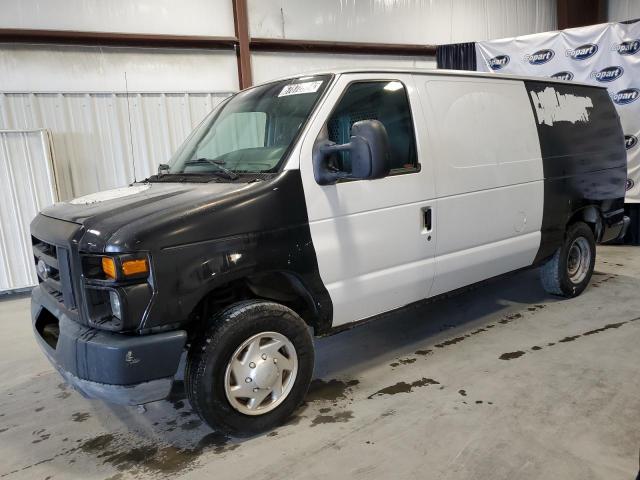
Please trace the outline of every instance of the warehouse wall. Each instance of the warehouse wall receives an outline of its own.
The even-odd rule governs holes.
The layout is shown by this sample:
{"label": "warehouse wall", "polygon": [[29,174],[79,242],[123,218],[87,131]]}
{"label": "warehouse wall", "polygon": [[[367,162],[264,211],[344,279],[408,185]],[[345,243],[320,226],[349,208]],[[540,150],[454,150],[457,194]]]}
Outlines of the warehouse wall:
{"label": "warehouse wall", "polygon": [[484,40],[554,30],[557,24],[555,0],[322,0],[248,0],[249,10],[250,36],[257,37],[365,42],[429,44],[438,44]]}
{"label": "warehouse wall", "polygon": [[[141,179],[154,172],[158,163],[166,162],[179,143],[207,112],[238,87],[235,53],[224,51],[0,44],[0,130],[46,128],[51,131],[62,200],[129,183],[135,177]],[[555,0],[248,0],[250,32],[253,37],[424,44],[443,43],[500,37],[555,29]],[[231,0],[21,0],[0,0],[0,28],[15,28],[188,35],[234,36]],[[422,57],[277,53],[257,52],[251,57],[255,83],[281,76],[339,66],[383,66],[436,67],[433,57]]]}
{"label": "warehouse wall", "polygon": [[238,88],[235,56],[232,52],[187,50],[9,45],[0,45],[0,130],[16,130],[46,128],[51,131],[61,200],[128,184],[135,178],[142,179],[155,172],[158,164],[166,162],[189,132],[220,101]]}
{"label": "warehouse wall", "polygon": [[[159,163],[165,163],[196,124],[223,99],[238,89],[236,56],[233,51],[0,44],[0,132],[0,171],[4,171],[4,216],[0,220],[0,252],[5,261],[0,263],[0,291],[21,288],[35,283],[29,248],[28,220],[55,197],[53,187],[49,191],[43,184],[57,185],[62,200],[128,184],[154,173]],[[435,44],[510,36],[556,29],[555,0],[247,0],[251,35],[255,37],[362,42]],[[5,0],[0,0],[0,28],[8,28],[226,37],[234,36],[232,0]],[[255,83],[295,73],[338,67],[369,66],[436,67],[433,57],[258,52],[251,57]],[[22,140],[31,135],[42,137],[41,151],[55,164],[55,181],[36,167],[38,152]],[[23,252],[10,263],[6,252]],[[47,129],[50,135],[30,130]]]}
{"label": "warehouse wall", "polygon": [[0,130],[29,130],[45,126],[51,133],[60,200],[68,199],[94,192],[126,185],[135,178],[141,180],[154,173],[159,163],[165,163],[188,134],[226,95],[218,93],[153,93],[149,92],[135,93],[56,92],[52,93],[0,93]]}
{"label": "warehouse wall", "polygon": [[65,30],[190,35],[234,36],[233,14],[231,1],[227,0],[45,0],[0,0],[0,28],[9,28]]}
{"label": "warehouse wall", "polygon": [[426,57],[370,55],[327,54],[305,53],[285,53],[257,52],[252,54],[252,70],[255,83],[265,82],[273,78],[307,72],[311,72],[334,67],[351,68],[360,66],[375,67],[436,68],[435,58],[430,56]]}
{"label": "warehouse wall", "polygon": [[[250,36],[264,38],[305,39],[309,40],[383,43],[438,44],[483,40],[553,30],[557,27],[556,0],[314,0],[248,0]],[[351,67],[355,65],[435,68],[435,59],[431,57],[394,57],[355,55],[289,54],[259,52],[252,55],[254,80],[261,81],[302,71],[312,71],[334,66]]]}
{"label": "warehouse wall", "polygon": [[97,91],[105,92],[126,90],[125,71],[129,91],[232,91],[238,89],[236,59],[232,51],[183,50],[144,48],[94,47],[26,45],[0,44],[0,91],[44,92]]}
{"label": "warehouse wall", "polygon": [[[555,0],[256,0],[248,0],[250,35],[254,37],[363,42],[435,44],[482,40],[553,30],[557,26]],[[231,0],[184,0],[177,2],[170,0],[0,0],[0,28],[15,28],[191,35],[234,36]],[[422,57],[381,58],[358,55],[340,56],[318,54],[282,55],[255,53],[253,59],[255,77],[262,81],[294,71],[297,62],[305,70],[316,70],[337,65],[378,65],[382,63],[406,66],[432,66],[433,59]],[[235,65],[215,65],[225,78],[235,74]],[[227,86],[214,80],[207,88],[214,91],[226,90]]]}
{"label": "warehouse wall", "polygon": [[640,1],[636,0],[608,0],[607,10],[607,17],[609,22],[619,22],[628,20],[639,19],[640,17]]}

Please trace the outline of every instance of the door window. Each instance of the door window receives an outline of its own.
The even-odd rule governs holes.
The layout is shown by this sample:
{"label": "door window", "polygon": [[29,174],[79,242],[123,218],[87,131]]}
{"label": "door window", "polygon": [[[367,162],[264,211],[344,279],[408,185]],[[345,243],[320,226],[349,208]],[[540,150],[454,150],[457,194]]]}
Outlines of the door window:
{"label": "door window", "polygon": [[[361,120],[379,120],[385,127],[389,138],[391,154],[391,174],[418,171],[419,167],[416,150],[416,144],[410,108],[405,87],[400,81],[373,81],[352,83],[347,89],[326,124],[329,140],[339,144],[349,143],[351,127],[354,123]],[[342,151],[336,157],[336,167],[342,171],[351,172],[351,164],[348,151]]]}

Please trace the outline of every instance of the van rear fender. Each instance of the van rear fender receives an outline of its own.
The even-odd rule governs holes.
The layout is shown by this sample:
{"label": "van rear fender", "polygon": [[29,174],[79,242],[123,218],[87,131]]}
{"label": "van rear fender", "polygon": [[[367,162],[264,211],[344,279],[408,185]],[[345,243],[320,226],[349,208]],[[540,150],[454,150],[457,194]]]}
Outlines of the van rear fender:
{"label": "van rear fender", "polygon": [[599,241],[602,235],[603,226],[602,215],[599,209],[595,205],[591,205],[574,212],[568,221],[567,226],[579,221],[586,223],[591,229],[594,234],[594,238]]}

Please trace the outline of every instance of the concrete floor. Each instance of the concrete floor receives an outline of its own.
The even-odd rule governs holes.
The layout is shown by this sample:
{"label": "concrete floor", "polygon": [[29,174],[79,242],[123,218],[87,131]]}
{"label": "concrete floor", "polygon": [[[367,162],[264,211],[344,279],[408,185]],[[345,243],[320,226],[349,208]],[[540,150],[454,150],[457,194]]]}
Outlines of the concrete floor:
{"label": "concrete floor", "polygon": [[32,340],[27,297],[0,300],[0,479],[124,479],[128,478],[239,479],[391,478],[470,479],[633,479],[637,472],[640,441],[640,249],[629,247],[601,247],[591,287],[579,299],[559,300],[546,295],[539,285],[537,271],[527,271],[490,283],[462,295],[395,315],[317,342],[316,380],[306,402],[289,424],[262,436],[242,440],[226,438],[202,425],[178,390],[171,400],[148,405],[146,412],[87,400],[64,385]]}

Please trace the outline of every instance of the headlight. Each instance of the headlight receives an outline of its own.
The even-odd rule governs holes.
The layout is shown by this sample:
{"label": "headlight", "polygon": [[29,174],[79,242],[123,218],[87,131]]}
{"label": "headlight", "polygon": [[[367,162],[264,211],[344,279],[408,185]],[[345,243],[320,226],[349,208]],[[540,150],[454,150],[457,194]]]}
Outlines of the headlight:
{"label": "headlight", "polygon": [[125,255],[107,256],[90,256],[88,255],[83,258],[83,269],[86,279],[117,281],[137,279],[143,279],[148,277],[150,272],[150,263],[147,254],[123,254]]}
{"label": "headlight", "polygon": [[109,293],[110,302],[112,315],[117,318],[121,320],[122,319],[122,315],[120,298],[118,294],[115,290],[110,290]]}
{"label": "headlight", "polygon": [[88,254],[82,254],[82,281],[84,288],[84,295],[83,302],[88,324],[92,327],[104,330],[117,331],[131,330],[137,328],[144,316],[145,312],[153,294],[153,287],[151,258],[147,252],[140,252],[129,254],[100,255]]}

